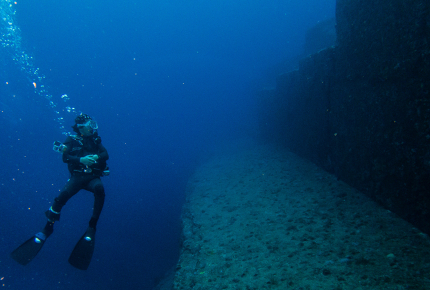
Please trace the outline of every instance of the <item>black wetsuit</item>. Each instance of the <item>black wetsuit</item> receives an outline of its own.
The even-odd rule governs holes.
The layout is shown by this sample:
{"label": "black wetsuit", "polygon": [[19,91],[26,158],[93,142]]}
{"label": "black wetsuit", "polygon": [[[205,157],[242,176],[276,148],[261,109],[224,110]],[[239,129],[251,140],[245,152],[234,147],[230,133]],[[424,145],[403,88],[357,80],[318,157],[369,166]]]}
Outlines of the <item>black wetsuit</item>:
{"label": "black wetsuit", "polygon": [[[93,214],[90,222],[90,226],[95,227],[103,207],[105,196],[104,188],[100,178],[103,174],[106,167],[106,162],[109,158],[108,153],[97,134],[86,137],[68,137],[64,143],[67,147],[66,151],[63,154],[63,162],[67,163],[71,176],[57,198],[52,206],[52,210],[59,213],[68,200],[80,190],[84,189],[93,193],[95,198],[94,205]],[[97,154],[99,158],[98,158],[96,163],[89,167],[86,166],[80,162],[80,158],[89,155],[93,155]]]}

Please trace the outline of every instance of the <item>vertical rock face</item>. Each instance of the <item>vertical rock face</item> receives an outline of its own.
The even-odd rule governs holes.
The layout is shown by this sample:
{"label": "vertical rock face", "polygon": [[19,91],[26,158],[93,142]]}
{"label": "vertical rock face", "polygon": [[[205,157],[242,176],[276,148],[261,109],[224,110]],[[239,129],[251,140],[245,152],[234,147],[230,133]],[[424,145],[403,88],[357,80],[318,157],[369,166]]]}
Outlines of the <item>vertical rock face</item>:
{"label": "vertical rock face", "polygon": [[336,19],[332,18],[319,23],[314,27],[310,29],[306,32],[305,38],[304,53],[305,56],[315,53],[321,50],[331,46],[336,42],[336,27],[335,29]]}
{"label": "vertical rock face", "polygon": [[373,78],[385,81],[396,79],[403,81],[407,78],[422,78],[428,71],[429,50],[430,10],[428,1],[398,0],[378,0],[374,1],[366,0],[359,1],[347,0],[337,0],[337,30],[338,50],[339,72],[343,72],[344,77],[350,79]]}
{"label": "vertical rock face", "polygon": [[362,191],[426,232],[430,232],[430,130],[430,1],[368,1],[338,0],[336,17],[337,45],[312,55],[301,61],[299,70],[280,76],[276,91],[261,93],[260,120],[262,134],[270,138],[276,138],[294,151],[316,163]]}

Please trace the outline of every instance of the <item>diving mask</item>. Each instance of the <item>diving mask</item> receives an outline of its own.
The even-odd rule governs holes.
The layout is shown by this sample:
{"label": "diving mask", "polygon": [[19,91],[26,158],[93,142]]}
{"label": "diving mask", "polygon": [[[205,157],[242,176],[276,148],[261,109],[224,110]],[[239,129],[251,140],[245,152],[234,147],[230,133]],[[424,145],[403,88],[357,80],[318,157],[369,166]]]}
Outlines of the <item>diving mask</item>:
{"label": "diving mask", "polygon": [[96,121],[90,119],[85,123],[81,124],[77,124],[77,127],[80,128],[85,127],[89,128],[93,130],[97,130],[98,129],[98,125]]}

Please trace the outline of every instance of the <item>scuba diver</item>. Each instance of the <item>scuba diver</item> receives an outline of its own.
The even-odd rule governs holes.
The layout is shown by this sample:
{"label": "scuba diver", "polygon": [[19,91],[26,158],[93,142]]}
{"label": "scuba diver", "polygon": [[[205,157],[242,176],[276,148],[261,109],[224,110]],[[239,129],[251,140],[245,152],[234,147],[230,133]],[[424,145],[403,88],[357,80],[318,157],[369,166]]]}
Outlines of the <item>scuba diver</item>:
{"label": "scuba diver", "polygon": [[48,220],[43,230],[32,237],[10,254],[12,258],[22,265],[29,263],[38,253],[46,240],[53,232],[54,223],[60,220],[60,214],[63,207],[69,199],[82,189],[92,192],[95,198],[92,217],[89,222],[89,226],[84,234],[76,245],[69,259],[69,263],[79,269],[86,270],[91,260],[94,248],[96,226],[104,204],[105,194],[103,185],[100,177],[110,174],[106,162],[109,157],[106,149],[101,143],[101,139],[97,134],[98,125],[88,114],[81,114],[76,117],[74,126],[72,126],[73,131],[78,134],[68,136],[64,143],[54,142],[54,150],[61,153],[63,161],[68,164],[68,169],[71,176],[58,196],[54,199],[54,203],[45,213]]}

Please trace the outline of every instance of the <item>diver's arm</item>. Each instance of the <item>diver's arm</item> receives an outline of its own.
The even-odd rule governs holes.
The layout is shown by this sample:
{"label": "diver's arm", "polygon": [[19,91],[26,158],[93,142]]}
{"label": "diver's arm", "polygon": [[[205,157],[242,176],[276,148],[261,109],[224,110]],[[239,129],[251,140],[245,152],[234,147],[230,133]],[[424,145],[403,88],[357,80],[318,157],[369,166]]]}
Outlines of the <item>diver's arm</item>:
{"label": "diver's arm", "polygon": [[69,135],[64,143],[67,147],[67,148],[63,153],[63,154],[62,158],[64,163],[77,164],[81,163],[80,162],[80,158],[79,157],[70,155],[72,148],[73,139],[72,139]]}
{"label": "diver's arm", "polygon": [[108,153],[105,147],[101,144],[97,145],[99,146],[99,153],[96,155],[98,155],[98,159],[96,160],[101,161],[106,161],[110,158],[109,157]]}

